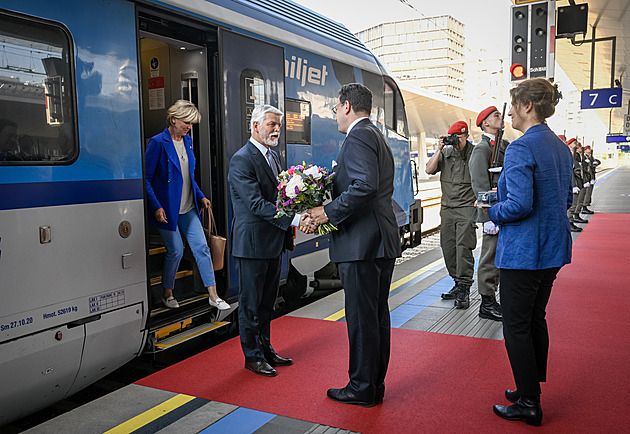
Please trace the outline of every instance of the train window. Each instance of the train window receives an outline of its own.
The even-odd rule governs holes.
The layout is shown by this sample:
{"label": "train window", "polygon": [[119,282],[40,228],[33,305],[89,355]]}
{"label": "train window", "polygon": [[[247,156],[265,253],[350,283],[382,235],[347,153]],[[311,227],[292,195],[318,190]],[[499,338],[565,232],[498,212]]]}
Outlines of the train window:
{"label": "train window", "polygon": [[286,143],[310,145],[311,143],[311,106],[310,102],[291,99],[286,99],[286,112],[285,116],[286,132]]}
{"label": "train window", "polygon": [[408,137],[408,131],[403,99],[397,86],[393,83],[386,81],[385,84],[384,94],[385,104],[385,121],[386,127],[394,131],[401,136]]}
{"label": "train window", "polygon": [[244,143],[251,136],[251,127],[250,123],[252,111],[257,105],[264,104],[264,79],[262,75],[258,70],[246,69],[241,73],[241,104],[243,112],[242,138]]}
{"label": "train window", "polygon": [[15,14],[0,12],[0,165],[36,165],[69,164],[78,154],[76,132],[74,124],[75,103],[72,79],[72,64],[73,52],[69,32],[60,24],[28,18]]}

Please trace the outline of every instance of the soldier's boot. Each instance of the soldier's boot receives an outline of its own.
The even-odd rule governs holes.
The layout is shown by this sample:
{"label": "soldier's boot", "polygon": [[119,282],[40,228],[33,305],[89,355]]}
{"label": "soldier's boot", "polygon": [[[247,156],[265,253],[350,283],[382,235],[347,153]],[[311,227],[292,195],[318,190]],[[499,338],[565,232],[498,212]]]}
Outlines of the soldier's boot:
{"label": "soldier's boot", "polygon": [[460,288],[459,289],[459,284],[456,283],[448,292],[444,293],[441,294],[441,298],[445,300],[454,300],[459,292]]}
{"label": "soldier's boot", "polygon": [[584,214],[594,214],[594,212],[588,208],[586,207],[588,206],[584,206],[583,205],[581,213],[582,212]]}
{"label": "soldier's boot", "polygon": [[454,302],[455,308],[462,309],[467,309],[469,306],[469,300],[470,286],[461,284],[458,285],[460,289],[458,293]]}
{"label": "soldier's boot", "polygon": [[496,321],[502,321],[502,314],[500,306],[496,300],[495,295],[487,296],[481,295],[481,301],[479,315],[481,318],[488,319]]}

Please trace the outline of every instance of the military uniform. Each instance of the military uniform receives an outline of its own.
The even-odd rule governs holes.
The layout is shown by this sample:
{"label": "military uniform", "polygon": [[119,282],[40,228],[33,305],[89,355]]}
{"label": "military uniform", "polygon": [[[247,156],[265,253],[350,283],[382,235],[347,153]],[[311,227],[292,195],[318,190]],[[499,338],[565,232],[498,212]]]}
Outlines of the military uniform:
{"label": "military uniform", "polygon": [[596,159],[591,155],[590,156],[585,153],[584,158],[585,162],[587,163],[590,176],[589,178],[590,184],[587,189],[582,207],[582,212],[589,214],[594,213],[586,207],[591,206],[592,195],[594,187],[596,174],[596,167],[601,164],[600,160]]}
{"label": "military uniform", "polygon": [[[495,259],[498,234],[489,234],[484,231],[482,238],[482,245],[477,274],[478,286],[478,292],[483,297],[491,297],[490,302],[496,303],[495,294],[499,284],[499,271],[495,264]],[[492,155],[494,147],[494,140],[487,134],[483,134],[480,142],[475,145],[471,155],[469,164],[472,186],[475,196],[482,192],[491,190],[496,183],[492,181],[492,175],[488,170],[492,164]],[[498,166],[502,167],[506,147],[509,143],[502,139],[502,145],[497,149],[498,155]],[[476,210],[475,221],[482,224],[491,220],[481,208]],[[501,319],[498,312],[490,317],[484,316],[484,312],[480,311],[480,315],[485,318],[499,320]],[[495,179],[499,179],[496,173]]]}
{"label": "military uniform", "polygon": [[461,152],[450,146],[443,148],[439,159],[437,172],[441,172],[440,180],[442,192],[440,215],[441,219],[440,242],[447,270],[457,285],[462,285],[468,288],[473,284],[474,265],[474,259],[472,251],[476,248],[476,225],[473,220],[476,212],[474,205],[475,198],[471,184],[471,179],[468,165],[473,149],[472,143],[468,142]]}
{"label": "military uniform", "polygon": [[580,192],[573,194],[573,202],[568,212],[568,216],[571,224],[575,226],[575,222],[580,223],[585,223],[588,221],[583,219],[579,215],[579,213],[582,208],[586,192],[584,174],[582,163],[582,154],[576,150],[573,154],[574,161],[573,170],[573,186],[578,188]]}

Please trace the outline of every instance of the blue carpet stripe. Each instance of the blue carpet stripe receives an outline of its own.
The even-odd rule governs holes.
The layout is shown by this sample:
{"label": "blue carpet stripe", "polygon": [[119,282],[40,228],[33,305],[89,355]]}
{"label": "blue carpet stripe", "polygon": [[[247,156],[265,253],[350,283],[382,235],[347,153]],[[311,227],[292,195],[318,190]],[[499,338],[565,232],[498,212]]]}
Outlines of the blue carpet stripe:
{"label": "blue carpet stripe", "polygon": [[196,398],[171,411],[138,429],[131,432],[134,434],[149,434],[154,433],[185,417],[186,416],[211,401],[201,398]]}
{"label": "blue carpet stripe", "polygon": [[241,407],[234,411],[199,433],[204,434],[223,434],[227,433],[234,434],[250,434],[254,432],[276,417],[276,415]]}

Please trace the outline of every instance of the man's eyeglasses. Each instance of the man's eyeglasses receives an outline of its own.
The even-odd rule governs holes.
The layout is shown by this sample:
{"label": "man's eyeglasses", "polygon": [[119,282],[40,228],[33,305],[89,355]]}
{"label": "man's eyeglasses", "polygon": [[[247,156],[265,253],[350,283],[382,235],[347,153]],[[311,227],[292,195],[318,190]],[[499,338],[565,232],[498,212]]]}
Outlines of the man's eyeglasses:
{"label": "man's eyeglasses", "polygon": [[344,101],[345,102],[340,102],[333,107],[332,110],[332,111],[335,116],[337,112],[337,108],[341,105],[342,105],[346,102]]}

